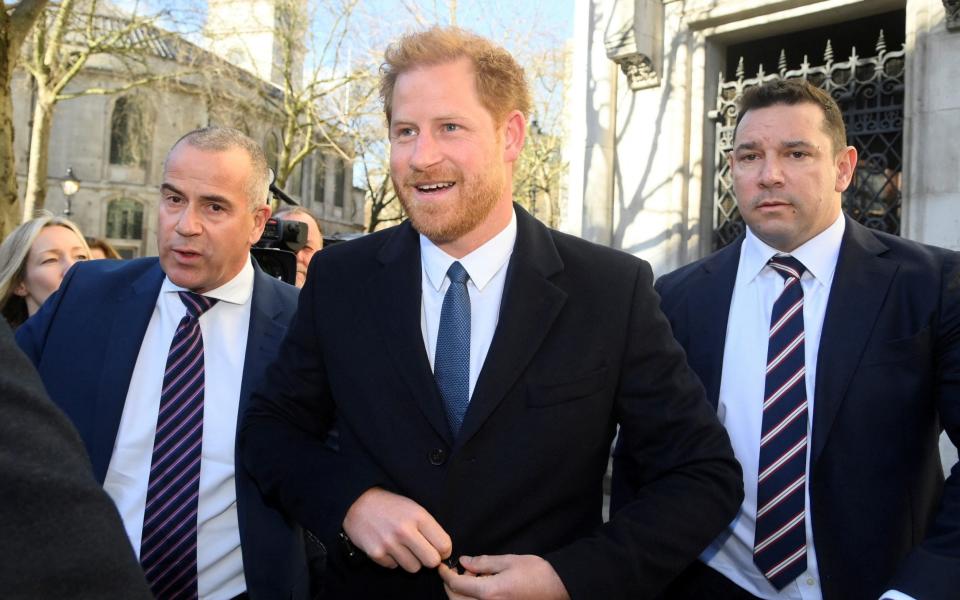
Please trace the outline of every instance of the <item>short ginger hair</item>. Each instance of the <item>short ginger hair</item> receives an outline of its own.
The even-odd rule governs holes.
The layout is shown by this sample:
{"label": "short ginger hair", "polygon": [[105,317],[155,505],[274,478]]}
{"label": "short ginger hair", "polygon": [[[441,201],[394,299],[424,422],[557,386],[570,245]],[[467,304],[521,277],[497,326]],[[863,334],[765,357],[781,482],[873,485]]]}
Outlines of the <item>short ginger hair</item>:
{"label": "short ginger hair", "polygon": [[392,121],[392,100],[397,78],[403,73],[422,67],[443,64],[465,58],[471,62],[474,68],[476,89],[481,103],[493,117],[496,124],[502,124],[508,114],[514,110],[521,112],[525,119],[529,118],[532,108],[530,89],[523,69],[509,52],[485,38],[457,27],[446,27],[434,26],[429,29],[407,34],[389,46],[385,54],[385,61],[381,66],[380,94],[388,123]]}

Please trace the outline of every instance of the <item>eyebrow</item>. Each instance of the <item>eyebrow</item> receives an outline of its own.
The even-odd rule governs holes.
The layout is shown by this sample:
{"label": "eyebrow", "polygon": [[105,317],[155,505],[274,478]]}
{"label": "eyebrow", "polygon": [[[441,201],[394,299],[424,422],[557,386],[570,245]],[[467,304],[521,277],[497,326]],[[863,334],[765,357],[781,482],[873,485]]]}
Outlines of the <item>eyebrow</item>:
{"label": "eyebrow", "polygon": [[[800,147],[817,148],[819,147],[817,145],[805,140],[789,140],[782,143],[780,147],[785,148],[796,148]],[[737,152],[743,150],[754,150],[759,148],[760,144],[752,141],[748,141],[737,145],[732,151]]]}
{"label": "eyebrow", "polygon": [[[226,197],[216,194],[200,195],[200,199],[208,201],[223,203],[229,203],[229,201]],[[160,186],[162,190],[170,191],[181,196],[187,196],[184,193],[171,184],[165,182]]]}

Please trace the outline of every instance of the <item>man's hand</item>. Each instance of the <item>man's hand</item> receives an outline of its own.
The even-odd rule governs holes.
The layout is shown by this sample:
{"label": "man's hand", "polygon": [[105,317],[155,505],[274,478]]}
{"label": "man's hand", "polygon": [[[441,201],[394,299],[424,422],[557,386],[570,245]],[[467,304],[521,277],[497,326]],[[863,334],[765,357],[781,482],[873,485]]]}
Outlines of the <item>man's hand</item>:
{"label": "man's hand", "polygon": [[442,563],[439,568],[439,573],[445,584],[445,589],[450,600],[570,600],[567,590],[552,566],[543,558],[532,555],[496,555],[498,556],[460,557],[460,564],[467,570],[462,576]]}
{"label": "man's hand", "polygon": [[377,488],[371,488],[364,492],[349,508],[343,522],[343,529],[353,544],[379,565],[389,568],[401,567],[411,573],[419,571],[421,567],[436,568],[443,559],[448,558],[452,551],[452,542],[449,536],[430,514],[421,506],[408,498]]}

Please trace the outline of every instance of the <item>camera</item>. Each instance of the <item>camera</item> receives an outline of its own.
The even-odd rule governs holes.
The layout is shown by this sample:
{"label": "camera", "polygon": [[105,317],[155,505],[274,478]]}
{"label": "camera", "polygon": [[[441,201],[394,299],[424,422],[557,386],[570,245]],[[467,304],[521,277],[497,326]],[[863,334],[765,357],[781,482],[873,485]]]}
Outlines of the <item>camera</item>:
{"label": "camera", "polygon": [[307,242],[307,224],[298,221],[270,218],[267,222],[261,237],[250,251],[252,255],[262,270],[269,275],[292,285],[296,283],[297,261],[296,254]]}

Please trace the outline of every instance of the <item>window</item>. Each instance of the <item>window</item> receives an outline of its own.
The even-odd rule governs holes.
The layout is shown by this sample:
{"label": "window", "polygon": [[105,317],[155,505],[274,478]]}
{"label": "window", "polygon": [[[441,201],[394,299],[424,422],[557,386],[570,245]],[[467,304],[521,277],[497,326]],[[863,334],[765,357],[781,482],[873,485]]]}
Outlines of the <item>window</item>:
{"label": "window", "polygon": [[110,145],[110,164],[129,166],[145,166],[150,135],[145,109],[141,100],[135,95],[119,97],[114,104],[111,120]]}
{"label": "window", "polygon": [[316,154],[314,158],[314,171],[313,194],[313,203],[318,206],[323,205],[325,201],[326,167],[326,157],[322,154]]}
{"label": "window", "polygon": [[144,211],[143,204],[135,199],[127,198],[119,198],[109,202],[107,212],[106,237],[114,239],[143,240],[143,221]]}
{"label": "window", "polygon": [[346,161],[342,159],[337,159],[336,163],[334,196],[334,206],[341,208],[344,206],[344,199],[346,187],[347,177]]}

